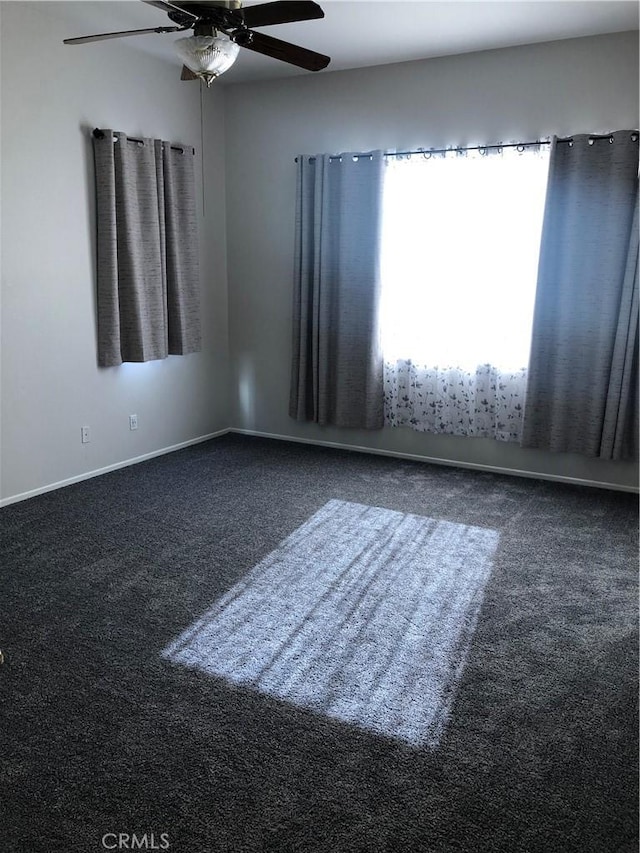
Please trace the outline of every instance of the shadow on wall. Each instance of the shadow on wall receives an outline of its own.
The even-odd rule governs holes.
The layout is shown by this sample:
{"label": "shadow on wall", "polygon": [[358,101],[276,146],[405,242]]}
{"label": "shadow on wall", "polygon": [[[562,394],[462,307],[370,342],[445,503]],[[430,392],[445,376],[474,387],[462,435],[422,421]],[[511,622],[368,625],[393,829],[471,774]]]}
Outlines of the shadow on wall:
{"label": "shadow on wall", "polygon": [[256,429],[255,406],[256,392],[255,369],[251,356],[245,355],[238,358],[238,398],[240,427],[246,429]]}
{"label": "shadow on wall", "polygon": [[85,162],[86,187],[87,231],[87,240],[91,248],[90,254],[91,264],[91,281],[86,284],[91,289],[92,297],[96,347],[95,351],[96,365],[98,361],[98,353],[97,349],[98,331],[97,286],[97,269],[96,206],[95,170],[92,133],[93,126],[86,124],[81,124],[79,128],[84,141],[83,149]]}

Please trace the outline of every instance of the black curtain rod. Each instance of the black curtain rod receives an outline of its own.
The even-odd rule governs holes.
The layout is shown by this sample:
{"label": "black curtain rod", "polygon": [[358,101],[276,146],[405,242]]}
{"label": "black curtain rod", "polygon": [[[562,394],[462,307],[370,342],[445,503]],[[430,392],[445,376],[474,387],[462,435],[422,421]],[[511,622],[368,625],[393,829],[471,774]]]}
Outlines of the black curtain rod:
{"label": "black curtain rod", "polygon": [[[429,155],[434,154],[447,153],[461,151],[482,151],[509,148],[522,148],[523,150],[527,147],[534,146],[550,145],[552,140],[540,140],[536,141],[516,143],[494,144],[474,146],[465,146],[435,149],[420,149],[392,152],[386,152],[382,155],[387,158],[416,155],[423,155],[428,159]],[[589,140],[608,139],[613,143],[613,137],[611,133],[599,135],[595,134],[589,134]],[[573,144],[574,136],[563,138],[558,138],[556,143]],[[330,156],[329,160],[334,160],[341,159],[341,155]],[[309,160],[314,160],[314,157],[310,157]],[[294,162],[298,162],[297,156]]]}
{"label": "black curtain rod", "polygon": [[[99,139],[103,139],[105,136],[105,132],[98,128],[94,128],[92,134],[95,138]],[[144,140],[136,138],[130,137],[126,137],[127,141],[136,143],[140,144],[144,144]],[[183,147],[170,145],[171,150],[179,151],[182,153],[190,149]],[[195,148],[191,148],[192,154],[196,155],[195,154]]]}
{"label": "black curtain rod", "polygon": [[[424,155],[428,160],[428,155],[461,151],[472,151],[509,148],[524,148],[528,146],[545,145],[550,145],[550,140],[543,141],[518,143],[495,144],[480,146],[465,146],[435,149],[418,149],[393,152],[384,152],[383,157],[388,158],[416,155]],[[341,159],[341,155],[331,155],[328,160],[336,160]],[[315,160],[313,156],[308,159]],[[297,156],[294,162],[298,162]],[[366,157],[366,154],[361,155]]]}
{"label": "black curtain rod", "polygon": [[[445,153],[452,151],[479,151],[500,149],[507,148],[525,148],[531,146],[551,145],[551,140],[540,140],[533,142],[512,143],[500,144],[493,144],[481,146],[474,146],[443,149],[431,149],[427,150],[421,149],[416,150],[385,153],[385,157],[403,156],[416,154]],[[589,141],[603,139],[607,139],[613,143],[613,136],[610,132],[606,134],[588,134]],[[571,135],[570,137],[560,138],[556,140],[558,144],[573,144],[575,138]]]}
{"label": "black curtain rod", "polygon": [[479,151],[509,148],[525,148],[529,146],[549,145],[551,140],[540,141],[519,143],[494,144],[479,146],[465,146],[442,149],[420,149],[385,153],[384,157],[391,157],[412,155],[416,155],[420,154],[424,155],[464,151]]}

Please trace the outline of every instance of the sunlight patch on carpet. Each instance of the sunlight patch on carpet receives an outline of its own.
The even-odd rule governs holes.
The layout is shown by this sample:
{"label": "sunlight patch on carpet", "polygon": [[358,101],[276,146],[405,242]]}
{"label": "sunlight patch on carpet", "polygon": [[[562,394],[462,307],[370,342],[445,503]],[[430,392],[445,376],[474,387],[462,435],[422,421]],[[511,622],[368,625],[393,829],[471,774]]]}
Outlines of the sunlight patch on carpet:
{"label": "sunlight patch on carpet", "polygon": [[436,747],[444,730],[470,643],[500,534],[496,531],[332,499],[277,547],[162,653],[165,658],[387,737],[400,739],[413,745]]}

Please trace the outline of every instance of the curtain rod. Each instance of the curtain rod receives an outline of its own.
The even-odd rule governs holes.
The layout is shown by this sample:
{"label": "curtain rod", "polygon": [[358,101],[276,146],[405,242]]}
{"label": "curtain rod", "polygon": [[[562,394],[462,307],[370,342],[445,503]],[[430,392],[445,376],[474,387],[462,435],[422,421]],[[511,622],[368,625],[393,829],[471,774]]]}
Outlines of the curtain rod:
{"label": "curtain rod", "polygon": [[[423,155],[427,160],[429,155],[462,151],[482,151],[509,148],[522,148],[523,150],[527,147],[534,146],[550,145],[552,140],[539,140],[527,142],[482,145],[476,146],[467,146],[433,149],[419,149],[391,152],[384,152],[383,157],[388,158],[416,155]],[[589,140],[608,139],[613,143],[613,137],[611,133],[605,134],[588,134]],[[557,138],[556,143],[573,144],[574,136],[562,138]],[[341,159],[341,155],[329,156],[329,161],[334,160]],[[635,141],[636,134],[632,134],[632,140]],[[298,162],[298,157],[296,157],[294,162]],[[313,156],[308,159],[315,160]]]}
{"label": "curtain rod", "polygon": [[[104,131],[98,128],[94,128],[92,135],[97,139],[103,139],[105,135]],[[189,150],[189,147],[175,146],[171,145],[169,149],[179,151],[182,153]],[[126,139],[130,142],[134,142],[142,145],[144,144],[144,140],[127,136]],[[195,155],[195,148],[191,148],[191,152]],[[114,137],[113,142],[117,141],[117,137]]]}
{"label": "curtain rod", "polygon": [[531,146],[550,145],[550,140],[519,143],[493,144],[480,146],[465,146],[442,149],[420,149],[394,152],[384,153],[385,157],[403,156],[420,154],[424,155],[464,151],[479,151],[509,148],[524,148]]}

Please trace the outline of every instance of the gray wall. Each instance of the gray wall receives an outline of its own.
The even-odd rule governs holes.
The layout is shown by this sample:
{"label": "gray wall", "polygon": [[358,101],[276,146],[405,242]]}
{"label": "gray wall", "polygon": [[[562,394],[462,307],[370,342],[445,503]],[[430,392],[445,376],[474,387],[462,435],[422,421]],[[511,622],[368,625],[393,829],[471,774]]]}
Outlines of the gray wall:
{"label": "gray wall", "polygon": [[426,435],[402,428],[377,432],[350,431],[296,423],[287,416],[290,354],[295,155],[301,153],[442,146],[532,139],[547,136],[638,127],[638,33],[623,33],[462,55],[368,69],[323,74],[271,82],[238,84],[228,87],[226,119],[226,152],[229,295],[229,328],[231,347],[232,424],[236,429],[413,454],[429,457],[622,485],[637,483],[637,466],[529,450],[488,440]]}
{"label": "gray wall", "polygon": [[[89,32],[92,3],[4,3],[0,4],[2,63],[2,280],[0,496],[6,499],[206,435],[228,426],[228,345],[224,194],[224,94],[220,89],[207,91],[206,152],[206,217],[200,217],[204,350],[199,354],[99,370],[96,360],[93,165],[90,131],[96,125],[195,145],[198,187],[201,173],[199,85],[179,82],[180,66],[143,54],[127,40],[72,47],[62,45],[62,38]],[[91,443],[81,444],[80,426],[91,426]],[[139,430],[129,431],[128,414],[138,414]]]}
{"label": "gray wall", "polygon": [[[289,372],[293,233],[294,155],[303,152],[486,142],[638,125],[637,34],[615,35],[264,83],[213,87],[204,94],[206,214],[200,216],[204,347],[202,354],[100,370],[96,365],[93,170],[89,131],[95,124],[196,145],[196,170],[201,175],[199,87],[179,82],[179,66],[142,53],[126,40],[74,48],[62,46],[62,38],[92,29],[74,24],[81,9],[89,21],[93,3],[0,3],[1,60],[2,266],[0,313],[0,503],[234,426],[246,430],[622,484],[633,483],[636,467],[530,452],[489,441],[425,435],[403,430],[369,433],[324,429],[291,421],[287,415]],[[92,442],[81,445],[80,426],[91,426]],[[139,414],[139,430],[129,431],[128,414]],[[24,58],[45,57],[44,71]],[[230,269],[228,306],[227,261]]]}

